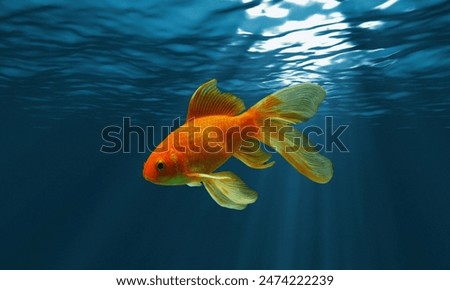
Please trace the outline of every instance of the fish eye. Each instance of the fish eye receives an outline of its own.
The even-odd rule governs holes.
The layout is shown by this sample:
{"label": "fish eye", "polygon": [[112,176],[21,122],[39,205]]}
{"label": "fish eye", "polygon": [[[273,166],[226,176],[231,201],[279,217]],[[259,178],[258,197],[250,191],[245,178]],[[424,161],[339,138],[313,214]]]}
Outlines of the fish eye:
{"label": "fish eye", "polygon": [[161,172],[165,169],[165,165],[163,161],[157,161],[156,164],[156,169],[160,172]]}

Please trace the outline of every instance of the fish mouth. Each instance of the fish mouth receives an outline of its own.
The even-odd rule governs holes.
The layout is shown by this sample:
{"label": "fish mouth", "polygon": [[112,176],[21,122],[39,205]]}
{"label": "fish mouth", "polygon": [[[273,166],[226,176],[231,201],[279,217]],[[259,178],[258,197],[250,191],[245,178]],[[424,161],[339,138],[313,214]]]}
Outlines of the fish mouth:
{"label": "fish mouth", "polygon": [[154,181],[149,177],[150,176],[145,173],[145,169],[144,169],[142,174],[145,180],[149,181],[150,182],[154,183]]}
{"label": "fish mouth", "polygon": [[144,179],[149,182],[155,184],[159,185],[163,185],[165,184],[160,182],[156,179],[153,179],[150,177],[144,174],[143,175]]}
{"label": "fish mouth", "polygon": [[150,181],[148,182],[152,182],[153,181],[144,174],[143,176],[145,180]]}
{"label": "fish mouth", "polygon": [[151,183],[153,184],[160,185],[167,185],[166,183],[158,181],[158,180],[151,179],[145,176],[144,175],[145,180],[146,180]]}

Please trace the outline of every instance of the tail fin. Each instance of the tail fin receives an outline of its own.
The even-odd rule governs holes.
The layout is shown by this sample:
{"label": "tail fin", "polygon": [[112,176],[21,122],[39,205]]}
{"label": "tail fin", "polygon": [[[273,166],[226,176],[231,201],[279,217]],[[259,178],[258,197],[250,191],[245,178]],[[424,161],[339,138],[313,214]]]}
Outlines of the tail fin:
{"label": "tail fin", "polygon": [[297,131],[292,125],[298,123],[303,122],[311,118],[317,111],[318,107],[325,97],[326,93],[324,89],[318,85],[307,83],[285,88],[270,95],[260,101],[250,109],[256,117],[256,123],[262,128],[259,140],[272,147],[279,153],[295,168],[301,173],[313,181],[320,183],[327,183],[332,178],[333,172],[332,164],[330,160],[317,152],[314,147],[301,132]]}

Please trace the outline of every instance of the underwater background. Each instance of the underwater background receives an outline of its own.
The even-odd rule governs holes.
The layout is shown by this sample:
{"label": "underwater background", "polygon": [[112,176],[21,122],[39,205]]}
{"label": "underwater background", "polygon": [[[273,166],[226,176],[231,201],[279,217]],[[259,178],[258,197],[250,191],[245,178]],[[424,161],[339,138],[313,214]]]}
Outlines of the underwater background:
{"label": "underwater background", "polygon": [[[311,0],[261,1],[130,1],[108,0],[98,1],[19,0],[2,2],[0,13],[0,127],[1,131],[0,234],[0,269],[450,269],[450,31],[450,2],[437,0],[422,1],[404,0],[339,1]],[[298,128],[313,125],[325,129],[326,116],[332,117],[334,131],[340,126],[348,126],[339,137],[349,152],[343,152],[336,146],[323,153],[333,161],[335,174],[330,183],[324,185],[313,183],[299,173],[277,154],[273,154],[274,166],[264,170],[252,169],[232,158],[218,171],[231,170],[259,193],[259,200],[240,212],[219,207],[202,187],[168,187],[151,184],[142,178],[142,167],[151,150],[167,133],[161,126],[170,126],[177,117],[184,119],[190,97],[197,87],[215,77],[220,89],[240,96],[248,108],[265,96],[289,85],[306,82],[318,83],[326,89],[327,95],[316,116]],[[137,133],[129,134],[129,152],[102,153],[102,129],[114,125],[124,129],[124,118],[130,118],[131,125],[156,128],[150,137],[154,139],[145,151],[139,153]],[[314,143],[325,144],[325,135],[312,137]]]}

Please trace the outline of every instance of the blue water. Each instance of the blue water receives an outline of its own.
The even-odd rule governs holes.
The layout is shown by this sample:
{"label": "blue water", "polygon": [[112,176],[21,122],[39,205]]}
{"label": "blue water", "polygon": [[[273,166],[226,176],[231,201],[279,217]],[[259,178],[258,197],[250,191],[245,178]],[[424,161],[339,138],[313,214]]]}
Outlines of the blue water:
{"label": "blue water", "polygon": [[[0,194],[0,269],[450,269],[450,176],[448,167],[450,132],[450,3],[446,1],[381,0],[361,1],[321,1],[317,0],[279,1],[96,1],[19,0],[3,2],[0,12],[0,149],[1,171]],[[323,152],[333,161],[335,176],[327,185],[315,184],[299,174],[278,155],[274,155],[275,166],[265,170],[255,170],[231,159],[223,168],[234,172],[259,193],[259,200],[242,212],[219,208],[203,188],[157,186],[142,179],[142,166],[150,151],[138,153],[136,133],[131,138],[131,153],[101,154],[102,129],[111,125],[122,126],[123,118],[130,117],[133,125],[159,127],[171,124],[173,119],[185,116],[190,96],[199,85],[215,77],[221,89],[235,93],[249,106],[270,93],[292,84],[307,82],[319,83],[327,90],[327,96],[317,115],[306,124],[324,128],[325,116],[332,116],[334,127],[349,125],[340,137],[350,152]],[[157,144],[165,133],[155,129],[154,139]],[[315,142],[324,143],[324,136],[316,136]]]}

